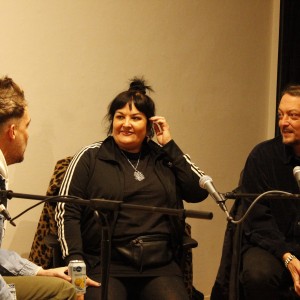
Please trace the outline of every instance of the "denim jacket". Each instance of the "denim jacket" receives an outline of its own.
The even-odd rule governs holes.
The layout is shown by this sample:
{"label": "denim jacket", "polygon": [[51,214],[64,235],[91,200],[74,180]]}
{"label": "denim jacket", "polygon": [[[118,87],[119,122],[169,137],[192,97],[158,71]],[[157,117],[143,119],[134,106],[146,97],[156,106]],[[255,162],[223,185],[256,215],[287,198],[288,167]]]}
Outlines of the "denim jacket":
{"label": "denim jacket", "polygon": [[[11,300],[13,299],[7,284],[2,276],[32,276],[36,275],[41,268],[33,263],[26,259],[21,257],[20,255],[13,251],[5,250],[0,248],[0,298],[2,300]],[[3,176],[3,170],[6,166],[5,159],[0,149],[0,180],[2,180],[8,176]],[[2,242],[3,237],[4,219],[2,215],[0,215],[0,247]]]}
{"label": "denim jacket", "polygon": [[16,252],[0,249],[0,273],[1,271],[0,280],[0,300],[9,300],[13,299],[10,293],[7,285],[4,280],[2,276],[35,276],[40,268],[36,265],[28,260],[19,256]]}

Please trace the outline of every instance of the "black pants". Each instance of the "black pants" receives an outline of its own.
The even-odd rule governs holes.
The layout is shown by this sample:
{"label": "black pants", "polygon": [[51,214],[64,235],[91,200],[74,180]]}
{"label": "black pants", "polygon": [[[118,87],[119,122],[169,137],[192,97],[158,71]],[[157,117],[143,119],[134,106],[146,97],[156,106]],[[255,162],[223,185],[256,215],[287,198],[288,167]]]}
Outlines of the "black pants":
{"label": "black pants", "polygon": [[[185,287],[182,278],[178,276],[161,276],[159,277],[144,277],[118,278],[110,277],[108,287],[108,300],[188,300],[189,298]],[[101,288],[88,287],[85,296],[85,300],[101,300]],[[99,276],[93,276],[94,280],[100,281]]]}
{"label": "black pants", "polygon": [[273,300],[294,299],[298,298],[293,290],[293,282],[289,271],[285,267],[283,263],[270,253],[258,247],[249,248],[243,255],[242,260],[242,268],[240,280],[241,282],[245,300],[263,300],[268,299]]}

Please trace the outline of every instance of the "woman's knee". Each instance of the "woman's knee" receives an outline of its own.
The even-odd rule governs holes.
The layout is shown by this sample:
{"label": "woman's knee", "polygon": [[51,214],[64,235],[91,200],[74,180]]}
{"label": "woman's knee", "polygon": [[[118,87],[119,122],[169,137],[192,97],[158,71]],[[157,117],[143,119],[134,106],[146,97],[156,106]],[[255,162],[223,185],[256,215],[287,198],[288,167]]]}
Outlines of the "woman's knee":
{"label": "woman's knee", "polygon": [[160,277],[156,277],[149,281],[145,286],[143,290],[141,295],[141,299],[146,299],[153,300],[151,299],[178,300],[189,300],[188,294],[183,282],[182,278],[177,276],[162,276]]}

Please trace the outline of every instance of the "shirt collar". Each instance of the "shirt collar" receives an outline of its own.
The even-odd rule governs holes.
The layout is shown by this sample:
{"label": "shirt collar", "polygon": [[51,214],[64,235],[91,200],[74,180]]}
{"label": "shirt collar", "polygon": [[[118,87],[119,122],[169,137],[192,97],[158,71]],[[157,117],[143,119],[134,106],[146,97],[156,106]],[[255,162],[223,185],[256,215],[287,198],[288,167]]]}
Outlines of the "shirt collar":
{"label": "shirt collar", "polygon": [[300,164],[300,157],[298,157],[296,156],[292,147],[288,145],[283,144],[283,148],[284,154],[283,160],[285,164],[289,164],[295,162],[297,163],[295,164]]}
{"label": "shirt collar", "polygon": [[4,156],[2,151],[1,150],[0,148],[0,177],[5,180],[6,185],[7,187],[8,181],[8,167]]}

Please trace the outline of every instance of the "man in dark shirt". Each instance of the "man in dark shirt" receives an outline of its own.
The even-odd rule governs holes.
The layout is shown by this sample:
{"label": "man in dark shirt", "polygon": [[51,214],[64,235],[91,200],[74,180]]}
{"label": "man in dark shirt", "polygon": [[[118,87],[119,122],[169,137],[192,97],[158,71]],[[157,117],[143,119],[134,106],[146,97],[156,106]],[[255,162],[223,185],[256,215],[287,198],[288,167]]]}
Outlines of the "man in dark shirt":
{"label": "man in dark shirt", "polygon": [[[242,263],[241,280],[246,299],[280,299],[279,292],[283,285],[294,285],[295,292],[300,296],[300,284],[299,280],[300,270],[300,243],[300,200],[294,199],[262,199],[256,203],[244,225]],[[248,158],[245,166],[241,182],[242,193],[261,193],[272,190],[280,190],[292,193],[299,193],[299,189],[293,174],[293,168],[300,164],[300,86],[290,86],[283,93],[278,110],[279,125],[281,136],[258,145],[253,149]],[[244,211],[250,205],[248,200],[242,201]]]}
{"label": "man in dark shirt", "polygon": [[[250,213],[242,224],[240,260],[240,268],[237,272],[241,287],[241,292],[245,300],[276,299],[294,299],[290,289],[294,289],[297,295],[300,295],[300,200],[288,198],[277,199],[263,196],[253,207]],[[281,136],[261,143],[254,147],[247,159],[240,182],[241,193],[247,193],[261,194],[267,191],[278,190],[296,194],[300,192],[293,174],[294,166],[300,166],[300,85],[288,86],[283,93],[278,110],[279,124]],[[231,264],[231,269],[225,266],[231,256],[226,256],[225,251],[230,255],[237,249],[228,247],[228,237],[234,225],[229,224],[225,238],[222,259],[217,279],[212,292],[212,299],[224,300],[232,298],[232,290],[228,287],[232,286],[232,271],[237,265]],[[244,214],[254,199],[238,199],[239,211]],[[288,291],[288,298],[282,298],[282,290]],[[231,276],[227,275],[230,270]],[[220,292],[219,288],[224,289]]]}

